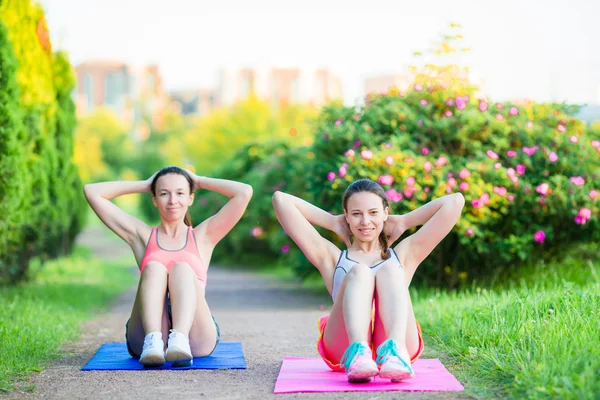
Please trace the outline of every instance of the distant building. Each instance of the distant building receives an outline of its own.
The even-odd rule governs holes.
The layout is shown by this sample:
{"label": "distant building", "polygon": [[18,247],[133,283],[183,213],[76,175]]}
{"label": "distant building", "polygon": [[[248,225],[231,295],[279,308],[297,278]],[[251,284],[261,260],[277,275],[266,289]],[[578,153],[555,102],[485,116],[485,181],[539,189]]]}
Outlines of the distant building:
{"label": "distant building", "polygon": [[276,106],[301,103],[319,106],[336,99],[342,99],[342,88],[340,79],[327,69],[307,70],[296,68],[263,68],[220,69],[215,98],[217,105],[229,105],[246,98],[252,93]]}
{"label": "distant building", "polygon": [[127,119],[134,118],[142,110],[152,113],[166,105],[168,100],[164,88],[161,74],[158,65],[150,65],[139,67],[131,66],[119,61],[112,61],[100,60],[98,61],[87,61],[75,66],[77,84],[74,96],[77,106],[77,115],[85,115],[100,106],[110,108],[120,116]]}

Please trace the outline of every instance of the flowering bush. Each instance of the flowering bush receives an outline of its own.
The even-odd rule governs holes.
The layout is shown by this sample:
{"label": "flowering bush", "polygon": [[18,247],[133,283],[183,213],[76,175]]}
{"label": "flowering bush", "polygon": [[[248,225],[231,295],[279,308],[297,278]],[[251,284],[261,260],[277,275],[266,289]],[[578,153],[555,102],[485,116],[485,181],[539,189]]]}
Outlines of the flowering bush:
{"label": "flowering bush", "polygon": [[434,75],[432,67],[427,75],[420,75],[414,86],[405,93],[393,90],[386,94],[370,96],[366,106],[357,112],[348,108],[327,109],[321,117],[314,146],[318,161],[310,190],[317,203],[336,213],[342,212],[340,198],[348,184],[357,178],[367,178],[380,182],[392,203],[393,213],[406,213],[444,194],[462,192],[467,200],[462,216],[453,232],[425,262],[422,268],[430,280],[449,282],[453,286],[469,276],[489,272],[539,255],[544,250],[577,241],[600,239],[598,217],[600,194],[600,144],[598,135],[572,116],[576,108],[561,105],[524,103],[507,104],[497,103],[475,96],[476,89],[465,81],[445,79],[444,70]]}

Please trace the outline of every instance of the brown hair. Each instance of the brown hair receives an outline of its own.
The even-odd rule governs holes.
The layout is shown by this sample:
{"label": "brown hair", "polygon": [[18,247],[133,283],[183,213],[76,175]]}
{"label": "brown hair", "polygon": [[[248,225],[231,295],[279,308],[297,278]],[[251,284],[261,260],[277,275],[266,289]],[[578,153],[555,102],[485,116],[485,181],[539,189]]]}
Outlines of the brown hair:
{"label": "brown hair", "polygon": [[[356,193],[365,192],[372,193],[382,198],[383,208],[389,207],[389,202],[382,187],[377,183],[368,179],[361,179],[353,182],[346,190],[342,200],[342,204],[345,211],[347,211],[347,204],[350,197]],[[390,257],[388,250],[388,238],[385,233],[385,227],[380,233],[379,238],[379,242],[382,248],[381,252],[381,256],[384,260]]]}
{"label": "brown hair", "polygon": [[[153,196],[155,196],[156,185],[158,178],[169,174],[173,174],[182,175],[188,181],[190,189],[190,195],[194,190],[194,183],[190,175],[184,170],[176,166],[170,166],[162,168],[155,176],[151,184],[151,191]],[[184,218],[184,223],[188,226],[192,226],[192,222],[188,211]]]}

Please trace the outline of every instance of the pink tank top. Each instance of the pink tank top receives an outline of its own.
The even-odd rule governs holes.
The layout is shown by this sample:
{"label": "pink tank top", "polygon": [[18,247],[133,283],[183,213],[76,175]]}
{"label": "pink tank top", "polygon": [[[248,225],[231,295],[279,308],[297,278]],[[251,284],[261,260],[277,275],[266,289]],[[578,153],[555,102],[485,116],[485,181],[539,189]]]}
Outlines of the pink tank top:
{"label": "pink tank top", "polygon": [[160,263],[165,266],[168,272],[176,263],[183,262],[188,263],[194,271],[198,279],[205,285],[207,280],[207,267],[204,263],[198,251],[195,236],[191,227],[189,227],[184,247],[178,250],[167,250],[160,247],[158,240],[158,227],[153,227],[145,253],[140,266],[140,273],[142,273],[148,262],[155,261]]}

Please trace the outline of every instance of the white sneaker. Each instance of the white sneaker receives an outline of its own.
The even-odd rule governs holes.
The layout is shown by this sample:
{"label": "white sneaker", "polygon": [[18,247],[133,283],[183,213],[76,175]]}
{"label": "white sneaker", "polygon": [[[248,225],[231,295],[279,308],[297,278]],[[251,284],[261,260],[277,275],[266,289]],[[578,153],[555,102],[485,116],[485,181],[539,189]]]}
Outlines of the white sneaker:
{"label": "white sneaker", "polygon": [[144,343],[141,356],[140,357],[139,362],[145,366],[150,367],[155,367],[162,366],[165,362],[164,346],[164,342],[162,338],[162,332],[151,332],[146,335],[144,339]]}
{"label": "white sneaker", "polygon": [[166,360],[171,363],[173,367],[182,367],[191,366],[193,363],[193,358],[190,347],[188,337],[181,333],[171,329],[168,340],[168,345],[166,353]]}

